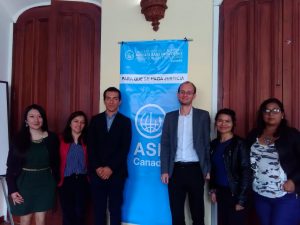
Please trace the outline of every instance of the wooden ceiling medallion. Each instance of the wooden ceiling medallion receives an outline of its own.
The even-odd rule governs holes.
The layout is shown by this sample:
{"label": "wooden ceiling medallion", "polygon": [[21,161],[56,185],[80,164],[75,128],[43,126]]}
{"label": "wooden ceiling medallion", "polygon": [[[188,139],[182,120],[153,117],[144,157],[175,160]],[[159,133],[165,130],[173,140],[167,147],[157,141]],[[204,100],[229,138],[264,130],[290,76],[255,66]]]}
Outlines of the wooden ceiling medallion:
{"label": "wooden ceiling medallion", "polygon": [[140,5],[142,9],[141,8],[141,13],[145,15],[145,19],[152,22],[153,30],[156,31],[159,29],[159,24],[160,24],[159,20],[163,18],[164,18],[164,14],[166,9],[168,8],[166,4],[167,0],[141,0]]}

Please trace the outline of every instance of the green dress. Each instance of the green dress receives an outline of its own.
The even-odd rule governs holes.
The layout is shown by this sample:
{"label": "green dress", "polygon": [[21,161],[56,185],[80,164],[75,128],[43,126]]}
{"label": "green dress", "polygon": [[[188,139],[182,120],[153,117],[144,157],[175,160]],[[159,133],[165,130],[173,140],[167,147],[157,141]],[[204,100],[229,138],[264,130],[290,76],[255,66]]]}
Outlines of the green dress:
{"label": "green dress", "polygon": [[26,163],[23,168],[21,173],[17,180],[17,184],[19,192],[22,196],[25,201],[21,204],[13,205],[13,203],[10,204],[12,213],[14,215],[20,216],[25,215],[36,212],[43,212],[53,208],[55,200],[55,193],[56,183],[52,175],[49,163],[49,156],[48,151],[45,144],[43,140],[39,142],[32,142],[31,146],[29,150],[26,155]]}

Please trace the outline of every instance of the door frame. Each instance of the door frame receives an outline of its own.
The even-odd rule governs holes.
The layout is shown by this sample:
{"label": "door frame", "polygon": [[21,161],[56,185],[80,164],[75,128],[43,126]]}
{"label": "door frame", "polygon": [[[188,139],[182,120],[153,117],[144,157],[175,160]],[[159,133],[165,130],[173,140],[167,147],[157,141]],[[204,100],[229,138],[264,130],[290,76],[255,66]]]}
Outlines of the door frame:
{"label": "door frame", "polygon": [[[212,125],[211,133],[211,137],[215,137],[214,124],[214,118],[217,112],[218,108],[218,78],[219,46],[219,25],[220,7],[223,1],[224,0],[213,0],[213,36],[212,57],[213,55],[212,64],[212,97],[211,102],[212,100],[211,117],[211,127]],[[217,205],[215,204],[211,204],[211,225],[217,225]]]}

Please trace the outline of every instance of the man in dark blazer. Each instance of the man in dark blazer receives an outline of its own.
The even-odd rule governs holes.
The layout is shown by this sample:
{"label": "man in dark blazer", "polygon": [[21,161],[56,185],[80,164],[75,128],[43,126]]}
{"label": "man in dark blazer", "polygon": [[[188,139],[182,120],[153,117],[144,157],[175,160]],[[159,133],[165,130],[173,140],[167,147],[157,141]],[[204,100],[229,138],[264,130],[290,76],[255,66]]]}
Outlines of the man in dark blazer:
{"label": "man in dark blazer", "polygon": [[193,83],[186,81],[179,86],[177,96],[181,105],[179,110],[167,113],[164,122],[161,140],[161,179],[163,183],[168,184],[169,198],[173,225],[185,225],[184,208],[185,199],[187,194],[189,200],[189,204],[193,225],[204,225],[204,199],[203,201],[205,179],[209,179],[210,163],[209,153],[210,139],[210,118],[208,112],[200,109],[193,108],[192,103],[196,96],[196,88]]}
{"label": "man in dark blazer", "polygon": [[128,174],[127,167],[127,157],[131,142],[131,123],[130,119],[118,112],[119,106],[121,103],[121,94],[119,90],[113,86],[104,91],[103,97],[106,110],[92,118],[88,132],[88,138],[89,170],[93,204],[94,202],[95,225],[106,225],[106,219],[107,203],[109,208],[110,220],[110,225],[121,225],[121,209],[123,201],[123,192],[125,180]]}

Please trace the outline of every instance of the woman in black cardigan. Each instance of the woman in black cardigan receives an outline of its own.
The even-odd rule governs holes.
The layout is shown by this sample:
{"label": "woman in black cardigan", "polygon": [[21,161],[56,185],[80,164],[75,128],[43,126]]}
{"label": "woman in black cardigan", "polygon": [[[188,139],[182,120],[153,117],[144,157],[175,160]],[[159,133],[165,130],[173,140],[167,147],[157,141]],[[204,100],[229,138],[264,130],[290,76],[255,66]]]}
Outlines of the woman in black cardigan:
{"label": "woman in black cardigan", "polygon": [[23,124],[21,129],[14,139],[7,160],[7,172],[6,177],[10,199],[10,206],[13,215],[20,216],[20,221],[21,225],[29,225],[33,216],[35,217],[36,225],[45,225],[46,212],[54,206],[56,181],[58,180],[59,156],[59,142],[57,136],[48,130],[47,120],[45,111],[41,106],[33,104],[29,106],[25,109]]}
{"label": "woman in black cardigan", "polygon": [[218,220],[223,225],[243,225],[245,222],[245,209],[247,198],[247,193],[251,183],[251,170],[250,165],[249,152],[245,141],[233,133],[236,121],[235,111],[229,109],[220,109],[215,118],[215,124],[218,135],[211,143],[211,170],[210,189],[211,199],[213,203],[218,203]]}
{"label": "woman in black cardigan", "polygon": [[251,166],[253,170],[253,182],[252,186],[254,193],[254,200],[255,206],[261,225],[298,225],[300,212],[300,199],[297,197],[300,192],[300,135],[299,131],[288,126],[285,117],[284,108],[282,102],[275,98],[270,98],[261,103],[258,113],[257,124],[257,128],[253,129],[249,135],[248,140],[250,149],[250,154]]}

